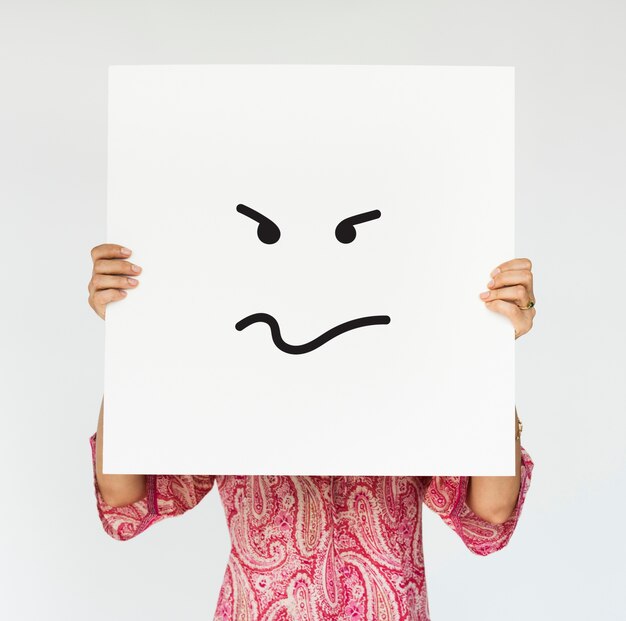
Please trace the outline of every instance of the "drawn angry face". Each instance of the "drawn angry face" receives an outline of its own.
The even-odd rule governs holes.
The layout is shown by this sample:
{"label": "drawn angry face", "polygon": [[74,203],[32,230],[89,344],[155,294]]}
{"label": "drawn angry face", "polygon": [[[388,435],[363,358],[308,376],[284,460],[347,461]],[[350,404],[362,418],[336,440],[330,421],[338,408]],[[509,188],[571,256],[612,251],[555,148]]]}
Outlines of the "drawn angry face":
{"label": "drawn angry face", "polygon": [[[318,348],[334,338],[348,331],[372,325],[388,325],[391,320],[389,316],[383,315],[365,316],[350,320],[335,326],[308,342],[298,345],[289,344],[282,337],[279,324],[275,317],[267,313],[260,312],[246,316],[235,324],[236,330],[241,331],[253,324],[259,322],[266,323],[270,328],[272,340],[277,348],[285,353],[294,354],[302,354],[310,352]],[[281,237],[280,229],[273,221],[246,205],[238,204],[235,210],[258,223],[257,232],[258,239],[265,244],[275,244]],[[352,243],[356,238],[356,225],[380,218],[382,213],[378,210],[374,210],[355,215],[341,221],[335,228],[335,237],[340,243],[347,244]]]}

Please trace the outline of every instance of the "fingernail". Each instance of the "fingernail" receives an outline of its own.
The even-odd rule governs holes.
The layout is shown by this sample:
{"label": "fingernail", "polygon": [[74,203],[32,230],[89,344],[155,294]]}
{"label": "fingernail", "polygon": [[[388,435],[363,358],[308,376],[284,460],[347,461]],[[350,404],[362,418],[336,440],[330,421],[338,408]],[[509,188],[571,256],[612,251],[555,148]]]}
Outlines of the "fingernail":
{"label": "fingernail", "polygon": [[141,268],[138,266],[133,264],[132,263],[131,268],[132,271],[137,273],[141,271]]}
{"label": "fingernail", "polygon": [[480,294],[480,297],[484,299],[488,297],[489,297],[490,293],[491,292],[487,291]]}
{"label": "fingernail", "polygon": [[121,247],[120,250],[122,254],[127,256],[131,254],[131,250],[127,248],[123,247]]}
{"label": "fingernail", "polygon": [[500,268],[495,268],[490,274],[492,277],[501,272]]}
{"label": "fingernail", "polygon": [[123,296],[126,296],[127,294],[127,292],[125,290],[121,289],[120,291]]}
{"label": "fingernail", "polygon": [[135,285],[139,282],[135,279],[130,277],[126,280],[132,285]]}
{"label": "fingernail", "polygon": [[494,285],[494,281],[493,279],[489,281],[487,285],[488,287],[492,287]]}

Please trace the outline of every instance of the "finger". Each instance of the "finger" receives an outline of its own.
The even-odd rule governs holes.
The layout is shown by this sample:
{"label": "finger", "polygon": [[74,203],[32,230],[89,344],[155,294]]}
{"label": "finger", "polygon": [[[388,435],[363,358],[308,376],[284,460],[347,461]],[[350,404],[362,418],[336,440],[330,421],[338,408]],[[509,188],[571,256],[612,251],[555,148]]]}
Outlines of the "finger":
{"label": "finger", "polygon": [[532,270],[532,262],[527,258],[516,258],[509,261],[507,261],[499,265],[491,272],[491,277],[498,273],[511,270]]}
{"label": "finger", "polygon": [[94,262],[99,259],[106,258],[124,258],[131,255],[132,251],[129,249],[117,244],[107,244],[109,243],[96,246],[91,250],[91,255]]}
{"label": "finger", "polygon": [[117,259],[98,259],[94,262],[93,273],[96,274],[124,274],[126,275],[139,274],[143,268],[129,261]]}
{"label": "finger", "polygon": [[494,275],[491,281],[486,285],[491,289],[507,286],[522,285],[526,287],[528,291],[532,291],[533,283],[533,276],[531,271],[527,270],[508,270]]}
{"label": "finger", "polygon": [[91,282],[93,292],[113,288],[119,289],[134,288],[140,283],[137,279],[131,277],[97,274],[92,277]]}
{"label": "finger", "polygon": [[127,294],[125,290],[115,289],[107,289],[98,291],[93,294],[92,299],[96,306],[102,306],[114,301],[116,301],[125,298]]}
{"label": "finger", "polygon": [[524,285],[516,285],[509,287],[504,287],[487,291],[480,294],[481,299],[485,301],[503,300],[504,301],[513,303],[520,307],[526,307],[531,300],[529,292]]}

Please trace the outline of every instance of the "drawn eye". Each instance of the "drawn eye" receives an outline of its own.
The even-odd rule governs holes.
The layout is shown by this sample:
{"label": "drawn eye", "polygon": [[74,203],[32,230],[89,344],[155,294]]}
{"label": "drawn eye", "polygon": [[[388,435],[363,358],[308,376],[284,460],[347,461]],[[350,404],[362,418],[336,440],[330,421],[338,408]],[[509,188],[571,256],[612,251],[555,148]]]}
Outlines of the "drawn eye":
{"label": "drawn eye", "polygon": [[338,224],[335,230],[335,236],[338,241],[345,244],[351,243],[356,237],[356,229],[354,225],[380,218],[382,213],[378,210],[373,210],[368,212],[367,212],[350,217],[343,220]]}
{"label": "drawn eye", "polygon": [[281,234],[277,225],[268,218],[258,212],[247,206],[239,203],[236,208],[237,211],[250,218],[258,223],[257,231],[257,235],[260,241],[266,244],[275,244],[279,239]]}

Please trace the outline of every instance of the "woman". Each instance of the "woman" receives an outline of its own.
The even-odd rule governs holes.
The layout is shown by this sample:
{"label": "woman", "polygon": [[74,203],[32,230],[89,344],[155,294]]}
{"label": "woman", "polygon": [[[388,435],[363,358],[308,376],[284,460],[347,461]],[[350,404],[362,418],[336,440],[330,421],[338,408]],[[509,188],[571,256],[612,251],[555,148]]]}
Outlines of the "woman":
{"label": "woman", "polygon": [[[506,546],[519,520],[534,464],[520,442],[521,424],[515,411],[515,420],[516,474],[512,476],[416,476],[412,477],[165,475],[102,475],[102,438],[103,410],[101,406],[97,432],[90,438],[97,508],[105,532],[117,540],[129,540],[164,518],[180,515],[194,507],[217,483],[233,544],[214,617],[215,621],[245,620],[256,621],[361,621],[428,621],[429,614],[422,546],[422,502],[434,511],[457,533],[470,551],[483,556],[497,551]],[[516,338],[530,331],[535,313],[531,262],[527,259],[514,259],[497,266],[481,298],[489,309],[507,316],[514,325]],[[128,289],[136,288],[142,268],[129,261],[131,251],[118,245],[105,244],[92,248],[93,273],[89,286],[89,304],[105,320],[106,304],[125,298]]]}

